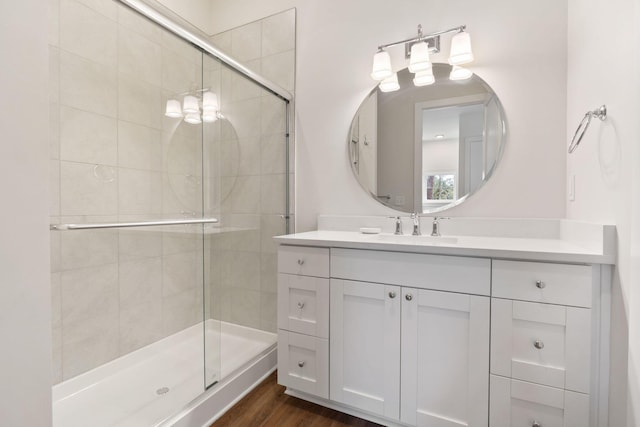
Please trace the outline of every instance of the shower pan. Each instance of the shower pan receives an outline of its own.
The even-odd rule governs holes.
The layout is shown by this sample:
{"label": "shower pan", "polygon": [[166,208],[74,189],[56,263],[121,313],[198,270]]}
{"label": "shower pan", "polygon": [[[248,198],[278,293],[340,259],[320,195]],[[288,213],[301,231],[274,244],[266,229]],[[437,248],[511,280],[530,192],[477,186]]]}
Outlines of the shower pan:
{"label": "shower pan", "polygon": [[275,368],[276,258],[272,236],[289,232],[289,121],[291,95],[213,46],[204,35],[155,2],[132,0],[62,0],[54,2],[54,14],[59,23],[51,39],[51,162],[53,194],[51,208],[54,401],[54,427],[95,426],[205,426],[221,410]]}

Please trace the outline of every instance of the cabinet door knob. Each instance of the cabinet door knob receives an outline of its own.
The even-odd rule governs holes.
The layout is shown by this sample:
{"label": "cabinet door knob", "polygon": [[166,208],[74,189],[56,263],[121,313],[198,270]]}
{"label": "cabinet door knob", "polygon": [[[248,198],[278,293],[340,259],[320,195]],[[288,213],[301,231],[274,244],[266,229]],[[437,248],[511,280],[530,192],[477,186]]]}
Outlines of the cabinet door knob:
{"label": "cabinet door knob", "polygon": [[538,349],[543,349],[544,347],[544,343],[542,341],[538,340],[537,339],[534,343],[534,347]]}
{"label": "cabinet door knob", "polygon": [[396,296],[396,292],[392,291],[390,292],[388,293],[390,294],[388,294],[391,299],[395,298]]}
{"label": "cabinet door knob", "polygon": [[411,301],[413,298],[412,294],[406,294],[405,298],[407,301]]}
{"label": "cabinet door knob", "polygon": [[298,265],[302,266],[303,265],[305,261],[302,259],[298,259],[297,261]]}
{"label": "cabinet door knob", "polygon": [[542,427],[542,425],[537,421],[533,421],[532,426],[533,427]]}
{"label": "cabinet door knob", "polygon": [[297,305],[298,309],[303,309],[305,305],[305,302],[298,302]]}
{"label": "cabinet door knob", "polygon": [[547,286],[546,285],[543,281],[539,280],[538,279],[535,283],[537,288],[542,289],[543,289]]}
{"label": "cabinet door knob", "polygon": [[304,361],[298,361],[298,367],[302,368],[303,366],[304,368],[305,363]]}

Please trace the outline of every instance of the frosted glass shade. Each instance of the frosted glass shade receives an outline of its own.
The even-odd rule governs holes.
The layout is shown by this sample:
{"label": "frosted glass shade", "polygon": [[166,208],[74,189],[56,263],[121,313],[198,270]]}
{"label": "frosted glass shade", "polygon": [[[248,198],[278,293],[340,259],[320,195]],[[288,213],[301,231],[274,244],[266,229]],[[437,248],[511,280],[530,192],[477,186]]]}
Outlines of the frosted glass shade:
{"label": "frosted glass shade", "polygon": [[392,75],[391,63],[390,56],[387,51],[380,51],[375,54],[373,58],[373,64],[372,68],[371,77],[375,80],[380,81],[385,79]]}
{"label": "frosted glass shade", "polygon": [[218,98],[216,94],[210,91],[206,91],[203,95],[203,110],[206,111],[215,111],[219,110]]}
{"label": "frosted glass shade", "polygon": [[464,80],[470,78],[473,74],[473,72],[466,68],[459,66],[454,65],[450,73],[450,80]]}
{"label": "frosted glass shade", "polygon": [[201,122],[201,120],[199,114],[195,113],[190,113],[185,116],[184,121],[190,124],[200,124]]}
{"label": "frosted glass shade", "polygon": [[415,73],[426,70],[432,67],[429,58],[429,47],[427,43],[423,41],[424,42],[419,42],[412,45],[411,50],[409,69],[410,72]]}
{"label": "frosted glass shade", "polygon": [[188,115],[191,114],[198,114],[199,112],[198,99],[194,96],[188,95],[184,97],[183,104],[183,112]]}
{"label": "frosted glass shade", "polygon": [[424,86],[432,84],[435,82],[435,76],[434,78],[432,67],[427,70],[416,73],[414,77],[413,82],[415,86]]}
{"label": "frosted glass shade", "polygon": [[165,116],[173,118],[180,118],[184,115],[182,115],[182,111],[179,100],[169,99],[171,100],[167,100],[165,114]]}
{"label": "frosted glass shade", "polygon": [[451,49],[450,53],[449,62],[452,65],[459,65],[468,63],[473,61],[474,57],[471,48],[470,37],[467,32],[459,32],[452,38],[451,43]]}
{"label": "frosted glass shade", "polygon": [[203,112],[202,119],[203,121],[209,123],[215,122],[218,119],[217,112],[212,110],[206,110]]}
{"label": "frosted glass shade", "polygon": [[398,90],[400,87],[398,82],[397,73],[393,73],[392,75],[384,79],[379,85],[380,90],[383,92],[390,92]]}

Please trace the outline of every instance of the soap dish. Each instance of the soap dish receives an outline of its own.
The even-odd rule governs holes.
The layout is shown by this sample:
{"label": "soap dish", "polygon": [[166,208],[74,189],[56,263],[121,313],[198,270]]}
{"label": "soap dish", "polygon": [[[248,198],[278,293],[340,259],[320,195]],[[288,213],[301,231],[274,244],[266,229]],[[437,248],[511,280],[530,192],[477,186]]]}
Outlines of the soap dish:
{"label": "soap dish", "polygon": [[359,229],[361,233],[366,234],[378,234],[382,232],[381,228],[377,227],[362,227]]}

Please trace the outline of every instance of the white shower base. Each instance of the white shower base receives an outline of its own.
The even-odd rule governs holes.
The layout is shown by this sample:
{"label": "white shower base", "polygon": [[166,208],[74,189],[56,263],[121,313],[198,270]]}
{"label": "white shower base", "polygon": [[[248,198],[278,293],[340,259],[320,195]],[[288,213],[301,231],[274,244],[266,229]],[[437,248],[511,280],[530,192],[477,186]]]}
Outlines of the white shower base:
{"label": "white shower base", "polygon": [[[204,349],[202,324],[196,325],[57,385],[53,387],[53,427],[140,427],[166,425],[185,425],[200,426],[205,424],[187,422],[191,414],[198,411],[198,406],[209,406],[208,411],[219,412],[238,396],[214,396],[220,393],[230,393],[232,389],[240,393],[274,369],[275,363],[276,334],[209,319],[205,325],[207,341],[216,345],[220,342],[220,360],[213,351],[207,357],[207,381],[218,380],[217,384],[204,393],[203,353]],[[216,413],[200,414],[196,417],[206,421],[216,417]],[[212,400],[220,401],[225,406],[219,408],[211,407]],[[160,395],[157,391],[166,387],[169,391]]]}

